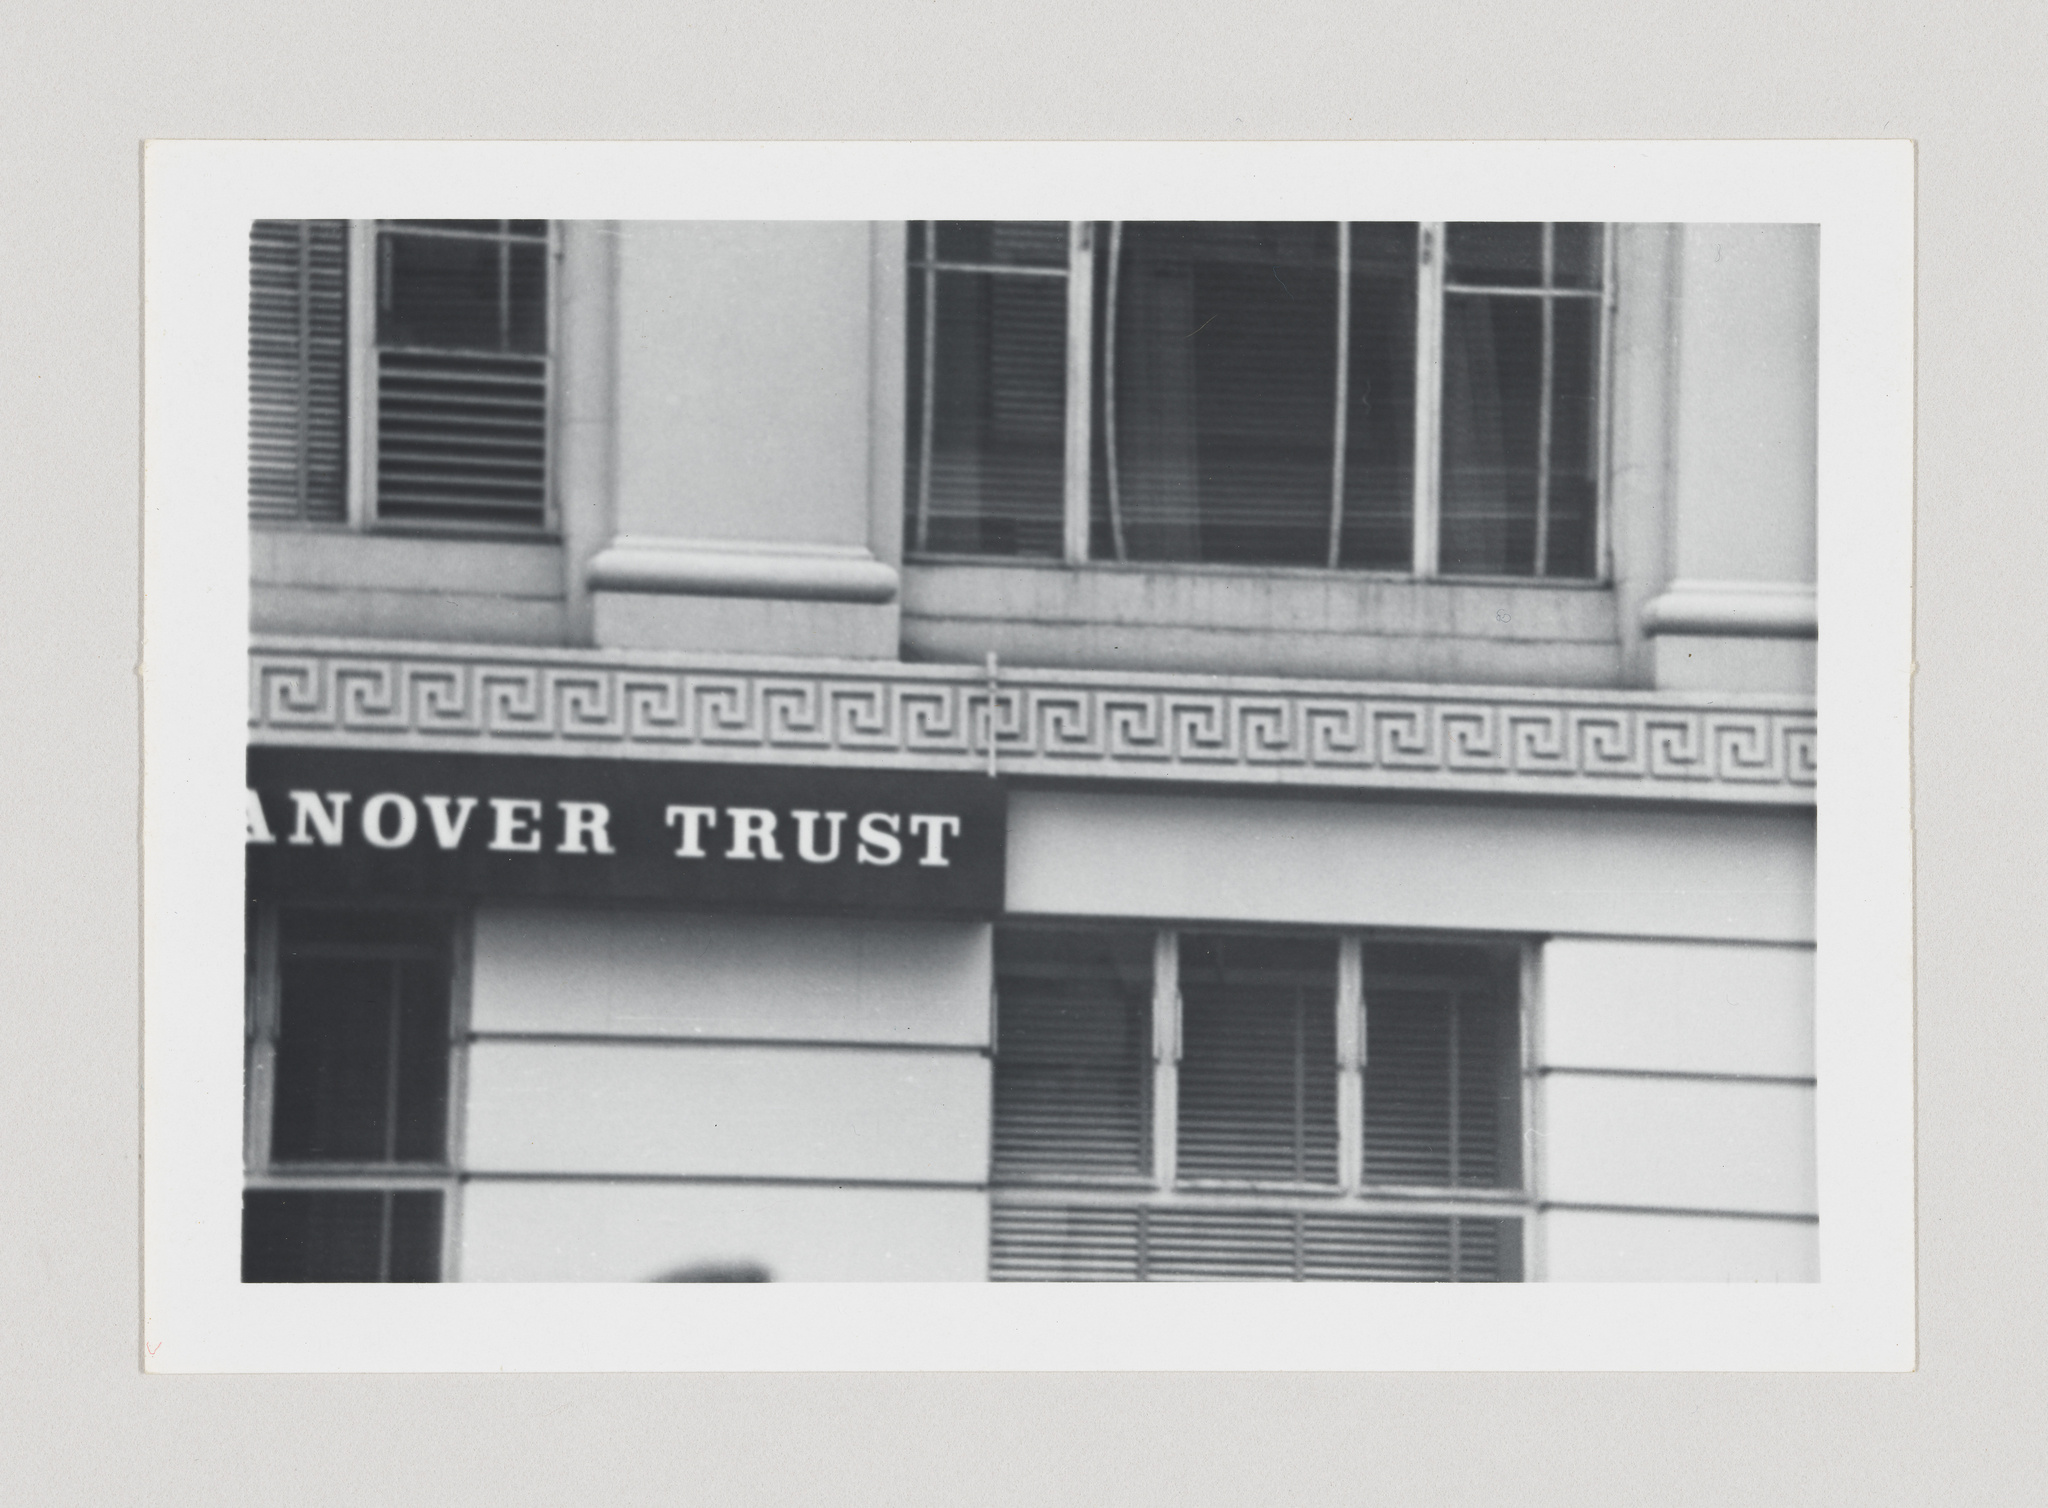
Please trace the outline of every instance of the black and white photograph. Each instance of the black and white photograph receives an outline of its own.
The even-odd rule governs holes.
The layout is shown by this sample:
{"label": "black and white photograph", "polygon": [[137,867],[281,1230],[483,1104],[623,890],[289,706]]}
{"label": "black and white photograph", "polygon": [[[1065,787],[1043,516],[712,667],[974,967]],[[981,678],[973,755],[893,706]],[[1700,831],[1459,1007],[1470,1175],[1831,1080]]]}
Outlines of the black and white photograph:
{"label": "black and white photograph", "polygon": [[[1820,776],[1821,593],[1867,620],[1890,606],[1836,589],[1823,550],[1824,446],[1826,226],[1817,215],[1589,216],[1582,182],[1510,195],[1323,192],[1385,218],[1175,214],[1172,193],[1122,191],[1133,218],[864,218],[803,212],[477,218],[478,190],[426,173],[377,214],[213,216],[204,240],[209,307],[234,300],[233,474],[211,465],[215,537],[246,536],[241,635],[207,674],[247,684],[239,915],[196,919],[241,952],[241,993],[154,1007],[206,1018],[208,1095],[208,1275],[260,1306],[385,1285],[1028,1285],[1056,1304],[1134,1284],[1385,1286],[1389,1301],[1469,1284],[1576,1289],[1571,1301],[1800,1303],[1857,1267],[1822,1167],[1821,1106],[1884,1093],[1895,1060],[1822,1051],[1818,982],[1874,953],[1823,925],[1820,793],[1867,787],[1835,732]],[[1876,884],[1905,841],[1863,794]],[[1068,198],[1088,215],[1120,204],[1111,168]],[[878,203],[917,205],[902,173]]]}

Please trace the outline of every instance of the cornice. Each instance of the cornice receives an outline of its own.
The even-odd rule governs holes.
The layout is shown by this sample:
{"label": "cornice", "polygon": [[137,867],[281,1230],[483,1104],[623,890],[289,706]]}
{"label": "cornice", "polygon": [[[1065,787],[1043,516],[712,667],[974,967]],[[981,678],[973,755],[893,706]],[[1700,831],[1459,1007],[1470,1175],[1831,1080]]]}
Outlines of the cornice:
{"label": "cornice", "polygon": [[1006,776],[1205,785],[1504,794],[1802,807],[1814,803],[1816,719],[1809,698],[1419,685],[1339,681],[961,666],[265,637],[251,645],[249,727],[252,744],[960,771],[991,769],[990,708],[994,706],[994,767]]}

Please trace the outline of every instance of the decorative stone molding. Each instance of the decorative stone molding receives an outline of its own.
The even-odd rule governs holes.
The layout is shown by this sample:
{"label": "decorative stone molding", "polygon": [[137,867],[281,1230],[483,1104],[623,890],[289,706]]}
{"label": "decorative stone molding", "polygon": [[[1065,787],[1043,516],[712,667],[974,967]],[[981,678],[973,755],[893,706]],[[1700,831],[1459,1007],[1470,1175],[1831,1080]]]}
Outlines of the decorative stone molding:
{"label": "decorative stone molding", "polygon": [[892,602],[898,591],[898,573],[862,547],[686,540],[622,535],[591,559],[587,581],[593,591],[877,603]]}
{"label": "decorative stone molding", "polygon": [[1524,795],[1800,806],[1814,803],[1816,718],[1806,698],[1436,686],[859,662],[266,638],[252,646],[249,717],[252,743],[967,771],[1046,779]]}
{"label": "decorative stone molding", "polygon": [[1643,608],[1643,628],[1647,635],[1685,635],[1814,639],[1818,632],[1816,591],[1812,585],[1790,583],[1702,581],[1676,581]]}

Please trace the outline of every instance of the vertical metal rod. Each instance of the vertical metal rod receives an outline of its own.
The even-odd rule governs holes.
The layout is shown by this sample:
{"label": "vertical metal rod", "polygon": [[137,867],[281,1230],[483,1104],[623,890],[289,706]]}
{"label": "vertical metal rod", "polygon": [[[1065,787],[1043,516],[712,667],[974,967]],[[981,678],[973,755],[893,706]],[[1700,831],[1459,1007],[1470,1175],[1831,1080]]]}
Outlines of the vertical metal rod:
{"label": "vertical metal rod", "polygon": [[924,223],[923,314],[918,482],[914,528],[914,548],[922,553],[928,546],[933,457],[936,333],[936,221],[928,220]]}
{"label": "vertical metal rod", "polygon": [[1337,302],[1335,356],[1335,391],[1331,498],[1328,534],[1327,566],[1334,570],[1341,562],[1343,512],[1348,435],[1351,281],[1351,238],[1349,222],[1337,222]]}
{"label": "vertical metal rod", "polygon": [[1540,373],[1536,511],[1533,574],[1538,577],[1546,576],[1550,525],[1549,519],[1555,360],[1554,223],[1542,223],[1542,289],[1540,297],[1542,339]]}
{"label": "vertical metal rod", "polygon": [[1063,476],[1063,558],[1069,565],[1085,563],[1089,556],[1091,443],[1090,438],[1092,406],[1090,376],[1093,330],[1093,222],[1070,222],[1067,316],[1065,417],[1066,421]]}
{"label": "vertical metal rod", "polygon": [[994,779],[998,773],[998,712],[1000,695],[999,688],[999,667],[997,653],[991,649],[986,655],[987,727],[987,776]]}
{"label": "vertical metal rod", "polygon": [[1412,550],[1414,575],[1425,580],[1437,576],[1440,567],[1442,360],[1444,313],[1444,223],[1426,222],[1418,226],[1417,327],[1415,379],[1413,489],[1415,498]]}
{"label": "vertical metal rod", "polygon": [[381,1191],[378,1272],[377,1282],[391,1282],[392,1229],[394,1217],[395,1192],[389,1189]]}
{"label": "vertical metal rod", "polygon": [[1105,447],[1105,472],[1108,507],[1115,557],[1121,563],[1128,558],[1122,517],[1116,419],[1117,390],[1115,361],[1119,282],[1123,221],[1111,221],[1109,230],[1103,334],[1103,369],[1101,382]]}

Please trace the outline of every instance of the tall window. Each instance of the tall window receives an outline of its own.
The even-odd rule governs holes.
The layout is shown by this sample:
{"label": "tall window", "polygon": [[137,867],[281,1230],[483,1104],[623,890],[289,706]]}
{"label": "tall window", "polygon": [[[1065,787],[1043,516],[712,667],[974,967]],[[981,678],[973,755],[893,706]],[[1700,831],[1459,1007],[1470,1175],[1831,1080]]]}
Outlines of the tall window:
{"label": "tall window", "polygon": [[252,909],[248,955],[247,1134],[242,1277],[249,1282],[438,1282],[450,1195],[451,961],[446,918],[410,914],[284,910]]}
{"label": "tall window", "polygon": [[1515,948],[1384,941],[1354,936],[1009,927],[998,931],[991,1270],[998,1279],[1256,1278],[1496,1282],[1520,1278],[1523,1190],[1518,956]]}
{"label": "tall window", "polygon": [[1602,225],[1553,223],[1075,222],[911,222],[906,546],[913,555],[1299,567],[1441,576],[1596,578],[1602,573],[1601,507],[1609,238]]}
{"label": "tall window", "polygon": [[252,516],[271,521],[531,530],[550,522],[551,232],[545,221],[257,221],[251,232],[250,378]]}

